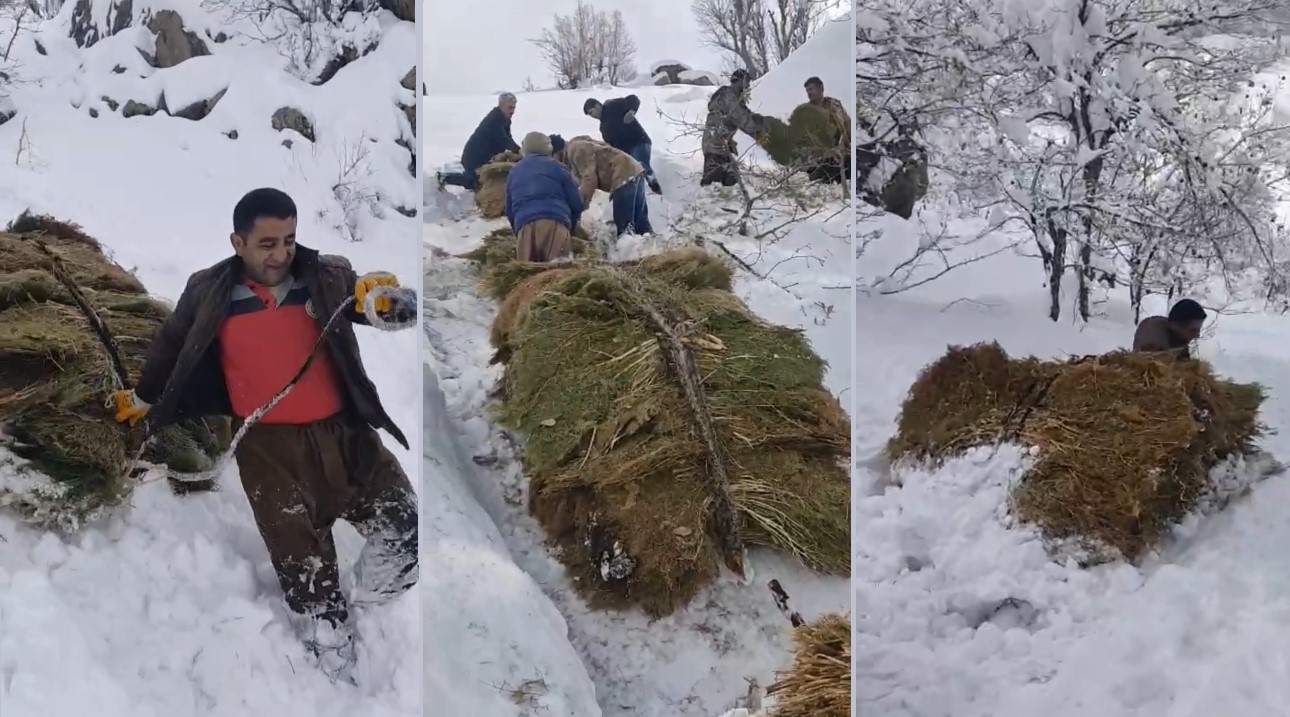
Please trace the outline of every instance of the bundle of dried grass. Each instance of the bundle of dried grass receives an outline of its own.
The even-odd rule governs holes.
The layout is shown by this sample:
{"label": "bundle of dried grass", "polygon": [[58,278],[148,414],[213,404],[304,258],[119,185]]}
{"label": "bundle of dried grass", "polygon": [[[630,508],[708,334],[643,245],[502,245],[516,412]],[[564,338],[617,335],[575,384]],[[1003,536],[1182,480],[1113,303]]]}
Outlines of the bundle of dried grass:
{"label": "bundle of dried grass", "polygon": [[808,102],[795,107],[787,122],[771,117],[767,117],[765,132],[761,144],[770,156],[779,164],[786,167],[806,167],[827,159],[839,160],[841,151],[836,129],[828,110]]}
{"label": "bundle of dried grass", "polygon": [[814,622],[795,628],[796,651],[792,668],[777,675],[778,681],[772,689],[775,701],[770,717],[848,717],[851,713],[851,625],[849,617],[835,614],[826,614]]}
{"label": "bundle of dried grass", "polygon": [[1065,541],[1083,548],[1091,563],[1120,558],[1133,560],[1158,543],[1210,488],[1209,470],[1229,456],[1251,453],[1262,430],[1257,413],[1264,396],[1260,387],[1220,380],[1203,361],[1180,362],[1148,354],[1120,352],[1060,362],[1010,358],[996,343],[951,348],[945,356],[925,369],[911,388],[888,451],[890,458],[945,459],[974,446],[1010,441],[1038,448],[1037,460],[1012,494],[1012,508],[1019,519],[1037,524],[1048,539]]}
{"label": "bundle of dried grass", "polygon": [[[517,261],[517,239],[509,228],[498,228],[484,237],[480,246],[460,257],[482,265],[480,288],[486,294],[497,300],[503,300],[515,290],[522,281],[553,268],[552,264]],[[573,233],[573,260],[582,262],[595,261],[599,256],[599,250],[579,226]]]}
{"label": "bundle of dried grass", "polygon": [[582,593],[597,606],[638,605],[653,616],[672,613],[715,579],[720,563],[740,571],[743,546],[762,545],[789,552],[812,568],[836,574],[849,572],[849,420],[839,403],[822,385],[824,365],[799,332],[760,321],[731,292],[730,267],[697,247],[661,254],[629,265],[576,264],[550,268],[512,284],[493,331],[494,343],[505,343],[506,372],[501,420],[525,436],[524,460],[530,475],[530,508],[558,546]]}
{"label": "bundle of dried grass", "polygon": [[484,218],[493,219],[505,216],[506,181],[511,169],[522,157],[518,152],[504,152],[495,156],[486,164],[478,170],[478,185],[474,195],[474,200]]}
{"label": "bundle of dried grass", "polygon": [[[9,447],[56,483],[59,489],[34,495],[8,493],[0,497],[0,503],[12,505],[31,521],[63,528],[72,527],[101,507],[118,503],[128,494],[127,473],[141,437],[140,432],[119,426],[103,403],[115,387],[116,376],[107,353],[68,289],[53,274],[53,260],[36,244],[39,240],[55,255],[114,336],[127,370],[138,372],[152,337],[170,309],[148,297],[140,281],[104,256],[101,246],[75,226],[46,217],[23,216],[0,235],[0,424],[14,441]],[[189,474],[208,469],[228,441],[226,422],[191,422],[163,430],[145,458]]]}

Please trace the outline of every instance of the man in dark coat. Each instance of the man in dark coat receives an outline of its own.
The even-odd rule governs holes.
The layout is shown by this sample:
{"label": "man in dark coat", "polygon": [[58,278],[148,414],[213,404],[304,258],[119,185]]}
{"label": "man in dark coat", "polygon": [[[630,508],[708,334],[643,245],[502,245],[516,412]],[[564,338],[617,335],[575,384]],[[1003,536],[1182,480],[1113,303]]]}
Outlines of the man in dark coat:
{"label": "man in dark coat", "polygon": [[[418,580],[418,497],[396,458],[384,446],[376,430],[384,430],[406,448],[409,443],[382,406],[381,398],[366,373],[353,327],[415,314],[416,306],[395,306],[388,296],[383,307],[376,286],[398,286],[392,274],[356,275],[348,261],[296,244],[297,209],[290,196],[269,187],[249,192],[234,208],[231,240],[235,255],[191,276],[173,311],[153,337],[135,389],[115,392],[116,420],[133,424],[146,419],[149,433],[189,417],[230,416],[236,431],[251,417],[261,413],[237,446],[235,456],[240,478],[296,628],[329,677],[349,679],[356,657],[349,603],[342,589],[331,527],[339,519],[351,523],[366,540],[356,568],[355,604],[380,604],[408,591]],[[314,354],[326,323],[351,294],[360,308],[346,308]],[[308,369],[271,411],[262,411],[312,356]]]}
{"label": "man in dark coat", "polygon": [[640,107],[640,99],[634,94],[625,97],[612,99],[602,104],[596,99],[588,99],[584,104],[584,114],[599,120],[602,138],[605,143],[630,155],[644,167],[648,185],[653,193],[661,195],[661,187],[652,169],[651,162],[652,143],[649,136],[636,117]]}
{"label": "man in dark coat", "polygon": [[524,156],[507,175],[505,213],[517,238],[517,258],[521,261],[544,262],[570,257],[572,253],[572,231],[578,226],[584,205],[578,186],[568,168],[551,157],[554,153],[564,151],[565,141],[559,136],[532,132],[525,137],[522,149]]}
{"label": "man in dark coat", "polygon": [[1171,353],[1181,360],[1190,360],[1189,344],[1198,338],[1207,315],[1203,308],[1193,299],[1183,299],[1174,304],[1167,317],[1161,316],[1152,316],[1142,320],[1136,329],[1133,341],[1133,352]]}
{"label": "man in dark coat", "polygon": [[740,69],[732,73],[729,84],[721,87],[710,97],[702,142],[704,167],[700,185],[704,187],[717,181],[724,186],[732,186],[738,182],[738,165],[735,154],[737,148],[734,138],[735,131],[741,131],[757,139],[765,130],[765,117],[750,110],[747,106],[745,96],[751,84],[745,69]]}
{"label": "man in dark coat", "polygon": [[514,94],[507,92],[499,96],[498,105],[486,114],[468,140],[463,150],[461,160],[464,171],[451,173],[437,173],[437,178],[441,191],[446,185],[461,186],[473,192],[478,186],[478,170],[496,155],[507,151],[518,152],[520,148],[512,138],[511,129],[512,119],[518,102]]}

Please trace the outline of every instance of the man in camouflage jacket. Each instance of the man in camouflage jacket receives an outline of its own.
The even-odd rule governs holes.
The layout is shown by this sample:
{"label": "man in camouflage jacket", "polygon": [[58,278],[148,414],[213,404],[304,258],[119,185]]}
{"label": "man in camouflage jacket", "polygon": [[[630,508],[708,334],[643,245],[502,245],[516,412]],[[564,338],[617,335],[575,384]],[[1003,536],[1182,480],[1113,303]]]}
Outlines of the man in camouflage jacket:
{"label": "man in camouflage jacket", "polygon": [[750,84],[746,70],[740,69],[732,73],[729,84],[718,89],[709,100],[707,117],[703,134],[702,149],[704,156],[704,167],[701,187],[718,181],[724,186],[732,186],[738,182],[738,165],[735,156],[736,146],[734,135],[736,131],[741,131],[755,138],[765,132],[766,118],[750,110],[746,103],[746,94]]}

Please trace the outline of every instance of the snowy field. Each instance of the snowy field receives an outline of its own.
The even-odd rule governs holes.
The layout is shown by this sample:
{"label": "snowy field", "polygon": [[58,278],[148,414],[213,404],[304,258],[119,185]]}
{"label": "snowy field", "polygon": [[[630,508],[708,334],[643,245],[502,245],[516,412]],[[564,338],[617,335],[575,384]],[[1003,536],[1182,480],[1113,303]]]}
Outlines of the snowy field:
{"label": "snowy field", "polygon": [[[1025,458],[1017,449],[980,449],[935,471],[907,469],[889,477],[877,456],[893,430],[903,396],[920,369],[943,354],[947,345],[996,340],[1011,354],[1058,358],[1129,347],[1134,327],[1127,300],[1105,303],[1092,323],[1081,328],[1068,317],[1057,323],[1047,320],[1047,294],[1039,261],[1007,252],[913,291],[889,296],[861,296],[857,308],[857,462],[862,466],[857,489],[855,672],[860,714],[888,717],[1185,717],[1204,715],[1284,715],[1289,667],[1284,650],[1290,619],[1284,598],[1290,566],[1282,547],[1290,537],[1282,506],[1290,499],[1290,478],[1275,475],[1216,516],[1186,520],[1160,552],[1137,567],[1120,564],[1084,570],[1050,561],[1035,532],[1003,527],[1007,490],[1023,471]],[[1198,352],[1223,375],[1269,388],[1261,418],[1283,434],[1290,423],[1290,359],[1285,358],[1290,317],[1253,314],[1215,316],[1209,321]],[[905,222],[885,217],[886,235],[861,259],[861,281],[883,274],[917,245]],[[1285,439],[1270,435],[1261,445],[1283,463],[1290,455]],[[1250,481],[1261,466],[1231,468],[1232,480]],[[1161,299],[1147,307],[1147,313],[1167,311]],[[899,478],[904,488],[888,487],[890,477]],[[1018,602],[995,613],[1007,597]]]}
{"label": "snowy field", "polygon": [[[176,9],[213,52],[161,71],[146,64],[137,48],[152,49],[150,32],[133,26],[82,51],[69,37],[72,2],[57,17],[20,33],[11,46],[17,77],[5,101],[18,115],[0,127],[0,221],[7,222],[25,208],[79,223],[160,298],[176,300],[190,273],[230,256],[231,208],[246,190],[276,186],[296,198],[301,244],[350,257],[357,271],[390,270],[408,283],[419,280],[418,221],[393,209],[417,206],[416,182],[406,169],[411,156],[394,141],[412,133],[395,102],[413,100],[399,82],[416,61],[416,27],[386,14],[355,30],[379,41],[377,48],[319,87],[288,76],[276,48],[244,39],[228,17],[206,14],[196,1],[148,2],[151,10]],[[77,535],[64,538],[32,530],[0,514],[0,713],[7,717],[245,717],[249,715],[402,717],[419,713],[421,702],[421,623],[416,594],[356,615],[360,639],[357,687],[331,684],[316,668],[288,626],[279,588],[234,468],[221,477],[219,492],[179,497],[161,480],[150,480],[135,491],[131,504]],[[358,329],[366,364],[395,421],[411,438],[420,419],[418,347],[414,333],[384,334]],[[173,109],[213,96],[226,88],[210,115],[197,122],[165,115],[125,117],[113,108],[134,100],[154,104],[162,92]],[[270,117],[282,106],[294,107],[312,120],[318,142],[271,128]],[[344,175],[367,194],[381,193],[379,205],[344,205],[333,191]],[[346,526],[336,531],[345,575],[357,552],[359,536]],[[387,441],[412,476],[419,468],[416,454]],[[13,457],[0,451],[0,476],[13,475]],[[106,16],[108,2],[94,2],[95,17]]]}
{"label": "snowy field", "polygon": [[[764,583],[777,577],[805,617],[849,609],[847,581],[816,576],[781,557],[754,552],[750,585],[728,576],[679,614],[652,622],[641,614],[592,612],[571,591],[565,570],[544,548],[544,534],[525,509],[525,479],[518,463],[519,450],[488,417],[489,394],[500,376],[500,367],[489,367],[488,327],[495,313],[495,302],[476,293],[474,273],[466,262],[448,257],[471,249],[488,230],[505,223],[481,221],[468,195],[437,191],[432,178],[436,168],[456,162],[467,136],[496,101],[493,95],[427,97],[436,109],[426,113],[423,152],[426,173],[426,264],[424,326],[427,335],[426,414],[422,580],[428,641],[439,646],[427,650],[426,701],[453,715],[585,717],[714,717],[733,707],[754,678],[764,686],[791,660],[790,626],[776,608]],[[518,141],[528,131],[599,136],[597,124],[580,113],[584,99],[639,94],[642,104],[639,118],[654,140],[653,163],[665,196],[650,196],[651,219],[660,236],[650,239],[624,238],[612,258],[630,258],[683,243],[682,233],[720,241],[774,281],[740,273],[736,290],[757,313],[775,322],[805,329],[816,350],[831,364],[827,385],[847,403],[851,346],[850,211],[843,211],[841,186],[822,190],[827,211],[797,226],[781,241],[760,247],[725,228],[733,215],[718,210],[733,201],[714,187],[699,188],[699,138],[683,125],[702,121],[711,87],[649,87],[520,93],[512,132]],[[848,102],[851,82],[845,61],[852,38],[849,21],[829,26],[753,89],[753,109],[782,116],[805,99],[801,83],[816,74]],[[612,237],[607,196],[601,192],[583,222]],[[740,136],[741,148],[753,146],[751,138]]]}

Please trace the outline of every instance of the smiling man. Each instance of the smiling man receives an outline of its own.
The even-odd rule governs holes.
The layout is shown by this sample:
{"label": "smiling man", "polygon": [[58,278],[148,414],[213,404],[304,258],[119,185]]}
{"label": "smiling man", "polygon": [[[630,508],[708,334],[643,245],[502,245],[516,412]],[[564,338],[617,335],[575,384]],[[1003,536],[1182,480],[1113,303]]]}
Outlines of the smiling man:
{"label": "smiling man", "polygon": [[[146,418],[150,432],[180,419],[204,416],[232,416],[235,430],[281,392],[314,354],[312,363],[283,399],[254,423],[236,449],[237,467],[255,519],[295,623],[322,668],[332,677],[350,679],[356,655],[348,602],[341,589],[332,529],[337,520],[349,521],[367,541],[358,560],[355,603],[380,604],[408,591],[418,579],[417,496],[395,457],[383,445],[376,429],[383,429],[406,448],[407,440],[383,408],[379,394],[364,370],[353,324],[404,323],[417,309],[392,301],[365,301],[376,286],[398,286],[392,274],[356,275],[346,259],[323,254],[296,243],[297,209],[291,197],[276,189],[251,190],[234,207],[231,240],[234,256],[192,275],[176,306],[151,343],[136,389],[116,393],[117,420],[135,423]],[[314,356],[325,324],[352,294],[357,308],[345,308]]]}

